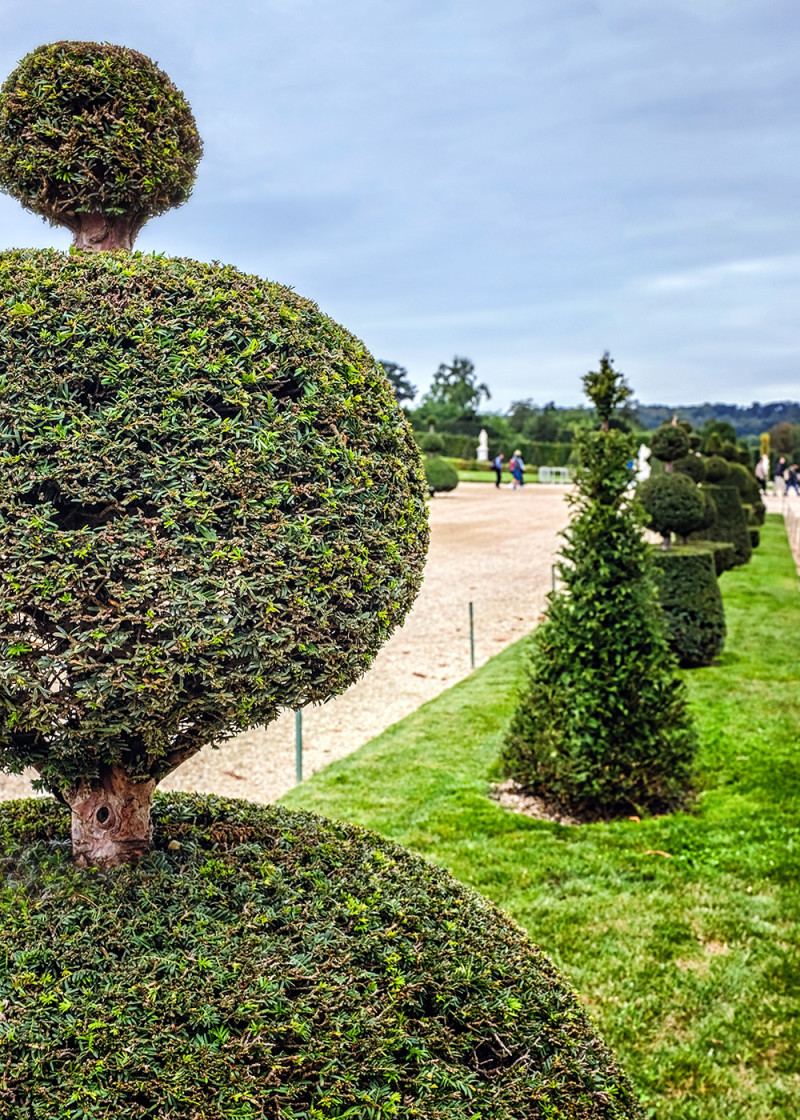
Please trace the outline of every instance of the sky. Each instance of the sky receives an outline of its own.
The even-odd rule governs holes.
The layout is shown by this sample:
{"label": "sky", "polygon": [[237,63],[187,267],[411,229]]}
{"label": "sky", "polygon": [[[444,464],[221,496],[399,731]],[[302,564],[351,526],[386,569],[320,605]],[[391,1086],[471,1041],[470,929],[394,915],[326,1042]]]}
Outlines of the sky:
{"label": "sky", "polygon": [[[191,103],[205,147],[193,196],[184,206],[147,224],[136,245],[143,250],[224,262],[292,287],[363,339],[375,357],[403,365],[422,392],[440,363],[466,355],[493,393],[486,407],[502,411],[519,399],[581,404],[581,376],[608,350],[642,403],[749,402],[800,399],[800,6],[793,0],[241,0],[36,0],[0,0],[2,78],[36,45],[60,39],[109,41],[133,47],[158,62]],[[69,246],[70,236],[0,195],[0,246]]]}

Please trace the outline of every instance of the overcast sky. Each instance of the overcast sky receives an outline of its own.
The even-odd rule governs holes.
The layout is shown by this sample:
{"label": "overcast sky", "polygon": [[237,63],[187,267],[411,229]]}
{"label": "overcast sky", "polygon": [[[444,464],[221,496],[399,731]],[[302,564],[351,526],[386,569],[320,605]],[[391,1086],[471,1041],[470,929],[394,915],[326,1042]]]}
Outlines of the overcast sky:
{"label": "overcast sky", "polygon": [[[400,362],[423,390],[440,362],[468,355],[501,410],[520,397],[567,404],[581,401],[580,378],[608,348],[640,400],[647,403],[800,399],[800,7],[795,0],[250,0],[36,0],[1,0],[0,72],[6,76],[29,49],[56,39],[92,39],[126,44],[158,61],[190,100],[206,147],[193,197],[185,206],[145,226],[138,248],[225,262],[291,286],[363,338],[376,357]],[[71,238],[1,196],[0,245],[67,247]]]}

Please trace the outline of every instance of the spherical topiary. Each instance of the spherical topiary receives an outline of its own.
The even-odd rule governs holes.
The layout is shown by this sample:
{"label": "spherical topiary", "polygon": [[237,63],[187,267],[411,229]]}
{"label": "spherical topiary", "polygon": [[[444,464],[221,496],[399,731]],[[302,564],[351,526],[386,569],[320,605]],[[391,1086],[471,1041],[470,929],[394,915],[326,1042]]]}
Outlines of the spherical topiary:
{"label": "spherical topiary", "polygon": [[316,1117],[514,1120],[544,1116],[572,1120],[644,1120],[631,1086],[590,1024],[575,994],[550,962],[503,913],[443,871],[372,833],[272,806],[177,794],[155,799],[155,850],[137,866],[91,876],[73,867],[68,856],[69,815],[49,799],[0,806],[0,990],[3,994],[0,1112],[5,1120],[102,1116],[138,1120],[299,1120]]}
{"label": "spherical topiary", "polygon": [[689,443],[690,451],[700,451],[702,444],[702,438],[697,432],[689,432]]}
{"label": "spherical topiary", "polygon": [[49,788],[65,792],[83,779],[104,779],[108,766],[156,781],[203,745],[274,718],[279,709],[327,699],[354,682],[407,611],[419,588],[427,541],[423,477],[413,436],[379,367],[360,342],[290,290],[225,267],[153,256],[16,251],[0,254],[0,298],[8,310],[0,329],[0,527],[3,663],[0,720],[0,761],[6,766],[34,765]]}
{"label": "spherical topiary", "polygon": [[702,482],[706,476],[706,469],[704,459],[700,456],[691,453],[673,462],[673,467],[676,472],[688,475],[696,484]]}
{"label": "spherical topiary", "polygon": [[760,489],[753,471],[738,462],[728,462],[729,474],[726,483],[736,486],[744,503],[763,506]]}
{"label": "spherical topiary", "polygon": [[669,645],[682,668],[695,668],[711,664],[721,652],[724,644],[726,629],[723,603],[718,584],[714,558],[710,550],[691,545],[679,547],[668,552],[656,549],[653,554],[657,589],[666,624]]}
{"label": "spherical topiary", "polygon": [[459,483],[458,474],[451,464],[441,457],[432,457],[426,456],[424,463],[425,476],[430,494],[453,491]]}
{"label": "spherical topiary", "polygon": [[108,225],[117,226],[117,242],[129,248],[142,224],[149,218],[183,202],[189,196],[202,146],[189,105],[167,76],[145,56],[125,47],[85,42],[57,42],[37,48],[24,58],[0,90],[0,188],[19,200],[26,208],[70,229],[79,245],[86,239],[103,242],[109,235]]}
{"label": "spherical topiary", "polygon": [[729,464],[725,459],[717,455],[712,455],[706,459],[705,463],[706,473],[706,481],[713,484],[720,483],[727,480],[729,472]]}
{"label": "spherical topiary", "polygon": [[739,462],[738,450],[735,443],[729,440],[726,440],[722,442],[719,454],[730,463]]}
{"label": "spherical topiary", "polygon": [[697,486],[688,475],[680,473],[653,475],[637,487],[637,495],[648,515],[650,527],[664,537],[665,547],[669,547],[670,535],[672,531],[685,542],[689,534],[699,529],[704,522],[706,511],[705,501]]}
{"label": "spherical topiary", "polygon": [[440,455],[444,447],[444,440],[440,435],[434,432],[428,432],[423,435],[419,441],[419,445],[421,449],[425,454],[433,456]]}
{"label": "spherical topiary", "polygon": [[656,458],[667,463],[671,463],[686,456],[689,450],[689,437],[683,426],[668,424],[663,424],[653,432],[650,445],[652,455]]}

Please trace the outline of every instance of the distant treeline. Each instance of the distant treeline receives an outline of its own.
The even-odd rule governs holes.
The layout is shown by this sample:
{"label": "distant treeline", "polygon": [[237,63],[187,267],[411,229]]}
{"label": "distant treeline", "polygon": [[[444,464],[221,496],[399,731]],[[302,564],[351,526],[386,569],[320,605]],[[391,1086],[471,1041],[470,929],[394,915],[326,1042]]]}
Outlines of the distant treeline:
{"label": "distant treeline", "polygon": [[800,403],[792,401],[782,401],[763,404],[755,402],[747,407],[717,402],[690,406],[645,405],[635,401],[629,406],[638,426],[649,431],[670,420],[675,415],[681,420],[688,420],[697,431],[714,422],[726,422],[732,426],[740,439],[750,436],[758,436],[779,424],[786,423],[794,425],[800,424]]}

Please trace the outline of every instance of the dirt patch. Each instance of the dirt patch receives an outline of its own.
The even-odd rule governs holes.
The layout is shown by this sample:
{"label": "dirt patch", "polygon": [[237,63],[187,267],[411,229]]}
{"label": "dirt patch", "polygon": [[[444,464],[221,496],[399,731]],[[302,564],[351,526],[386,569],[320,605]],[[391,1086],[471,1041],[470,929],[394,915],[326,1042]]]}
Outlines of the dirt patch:
{"label": "dirt patch", "polygon": [[534,819],[543,820],[563,825],[576,826],[582,823],[579,819],[564,813],[541,798],[532,794],[512,780],[508,780],[493,787],[490,793],[491,798],[503,807],[512,811],[520,813]]}
{"label": "dirt patch", "polygon": [[[530,631],[541,616],[552,581],[552,566],[561,541],[557,534],[568,522],[565,485],[529,485],[518,492],[481,483],[461,483],[453,493],[433,499],[430,506],[432,535],[430,552],[421,592],[405,623],[381,650],[368,673],[338,699],[303,711],[304,776],[351,752],[470,673],[469,602],[473,604],[476,667]],[[262,802],[273,801],[295,784],[295,715],[287,711],[268,727],[253,729],[230,740],[219,749],[205,748],[160,784],[163,789],[210,792]],[[26,776],[0,775],[0,798],[30,796],[31,788]]]}

